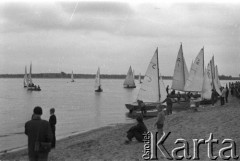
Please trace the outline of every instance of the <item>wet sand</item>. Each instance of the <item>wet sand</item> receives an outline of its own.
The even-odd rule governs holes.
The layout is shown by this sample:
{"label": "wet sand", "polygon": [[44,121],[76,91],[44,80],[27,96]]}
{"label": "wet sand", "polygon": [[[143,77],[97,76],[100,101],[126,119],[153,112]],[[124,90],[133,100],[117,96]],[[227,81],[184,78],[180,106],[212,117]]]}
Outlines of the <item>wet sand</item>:
{"label": "wet sand", "polygon": [[[207,105],[200,107],[198,112],[193,112],[190,110],[180,112],[166,117],[164,128],[164,132],[171,132],[164,145],[169,152],[176,147],[182,146],[173,144],[178,138],[182,138],[188,141],[189,143],[190,154],[193,155],[193,143],[192,139],[208,139],[210,134],[213,133],[213,138],[219,140],[218,144],[213,147],[213,154],[217,156],[220,149],[227,146],[221,144],[222,140],[226,138],[233,139],[237,146],[237,154],[240,155],[240,105],[240,99],[229,96],[229,102],[223,106],[220,106],[220,101],[217,102],[214,107]],[[126,131],[134,124],[118,124],[115,126],[109,126],[73,136],[57,141],[57,145],[56,149],[52,150],[49,155],[49,161],[65,160],[69,161],[74,160],[126,160],[130,161],[133,160],[142,160],[143,150],[143,144],[134,140],[129,144],[125,146],[124,142],[126,139]],[[6,153],[0,157],[0,160],[28,160],[27,151],[26,149],[16,152]],[[200,145],[200,160],[209,160],[207,153],[207,144],[203,145]],[[152,126],[157,118],[152,118],[144,121],[149,131],[154,132],[157,130]],[[163,156],[158,151],[158,157],[160,160],[164,160]]]}

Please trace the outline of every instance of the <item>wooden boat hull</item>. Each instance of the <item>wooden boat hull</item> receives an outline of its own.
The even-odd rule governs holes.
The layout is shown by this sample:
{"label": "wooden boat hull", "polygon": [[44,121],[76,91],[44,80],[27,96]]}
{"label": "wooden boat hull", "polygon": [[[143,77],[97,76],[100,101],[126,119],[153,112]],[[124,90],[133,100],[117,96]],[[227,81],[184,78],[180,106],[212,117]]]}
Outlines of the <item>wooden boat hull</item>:
{"label": "wooden boat hull", "polygon": [[124,88],[136,88],[136,86],[134,86],[124,85]]}
{"label": "wooden boat hull", "polygon": [[[126,108],[128,109],[130,113],[133,111],[140,111],[141,110],[137,103],[133,103],[131,104],[125,104]],[[150,110],[156,109],[156,106],[160,103],[155,102],[157,103],[152,103],[144,102],[145,104],[145,108],[147,111]]]}

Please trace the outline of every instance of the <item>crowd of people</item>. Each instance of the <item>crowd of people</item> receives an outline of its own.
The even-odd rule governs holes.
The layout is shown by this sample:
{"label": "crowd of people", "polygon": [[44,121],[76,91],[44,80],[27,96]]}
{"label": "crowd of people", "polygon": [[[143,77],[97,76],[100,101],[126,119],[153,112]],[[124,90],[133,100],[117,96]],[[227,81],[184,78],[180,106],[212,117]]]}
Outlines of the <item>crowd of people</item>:
{"label": "crowd of people", "polygon": [[50,115],[49,121],[43,120],[41,118],[42,112],[42,108],[38,106],[36,106],[33,111],[33,114],[31,120],[26,122],[25,125],[25,133],[28,137],[28,152],[29,160],[32,161],[47,161],[48,157],[48,154],[52,148],[55,148],[56,144],[56,137],[55,135],[56,127],[57,120],[55,114],[55,109],[53,108],[50,109]]}

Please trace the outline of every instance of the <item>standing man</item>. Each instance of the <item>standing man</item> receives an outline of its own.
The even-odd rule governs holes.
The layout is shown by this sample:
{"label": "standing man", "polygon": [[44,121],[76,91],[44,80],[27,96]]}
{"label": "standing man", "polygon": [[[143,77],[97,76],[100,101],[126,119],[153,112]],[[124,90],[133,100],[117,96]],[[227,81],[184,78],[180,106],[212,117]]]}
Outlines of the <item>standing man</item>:
{"label": "standing man", "polygon": [[225,100],[227,104],[228,102],[229,89],[226,84],[226,89]]}
{"label": "standing man", "polygon": [[55,133],[56,129],[56,125],[57,121],[56,117],[54,113],[55,113],[55,109],[53,108],[52,108],[50,110],[50,115],[51,115],[49,119],[49,121],[52,131],[53,135],[52,144],[52,148],[55,148],[56,144],[56,137]]}
{"label": "standing man", "polygon": [[168,115],[172,114],[172,104],[173,104],[172,100],[168,94],[167,97],[162,103],[165,103],[166,101],[167,105],[167,113]]}
{"label": "standing man", "polygon": [[154,128],[155,126],[157,127],[158,135],[158,140],[160,139],[163,134],[163,130],[165,118],[165,113],[164,115],[163,109],[161,104],[157,105],[158,114],[156,122],[154,124]]}
{"label": "standing man", "polygon": [[221,105],[224,105],[225,104],[226,90],[224,87],[222,87],[221,96],[220,95],[221,101]]}
{"label": "standing man", "polygon": [[28,137],[28,152],[29,160],[32,161],[47,161],[48,159],[48,155],[49,151],[40,151],[40,143],[43,142],[51,142],[52,138],[52,133],[50,125],[48,121],[44,120],[41,119],[42,112],[42,108],[38,106],[36,106],[33,111],[32,120],[26,122],[25,127],[25,133]]}

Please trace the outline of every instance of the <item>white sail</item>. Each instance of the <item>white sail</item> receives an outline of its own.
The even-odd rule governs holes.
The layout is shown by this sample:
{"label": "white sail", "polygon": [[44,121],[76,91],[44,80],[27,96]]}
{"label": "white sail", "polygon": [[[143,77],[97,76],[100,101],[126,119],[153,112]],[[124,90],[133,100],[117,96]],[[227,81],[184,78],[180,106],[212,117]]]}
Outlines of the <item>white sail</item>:
{"label": "white sail", "polygon": [[127,74],[126,78],[123,85],[125,86],[123,87],[136,87],[135,84],[132,70],[131,65],[130,67]]}
{"label": "white sail", "polygon": [[196,58],[192,66],[191,67],[188,79],[187,80],[184,89],[186,91],[202,91],[203,82],[204,70],[204,48],[202,48]]}
{"label": "white sail", "polygon": [[211,81],[210,82],[211,78],[210,76],[209,78],[208,71],[209,70],[205,69],[204,76],[203,84],[202,93],[202,99],[211,99],[212,90]]}
{"label": "white sail", "polygon": [[98,68],[95,79],[95,90],[96,90],[100,89],[98,88],[101,87],[100,73],[100,68]]}
{"label": "white sail", "polygon": [[71,78],[71,82],[74,82],[74,77],[73,72],[72,70]]}
{"label": "white sail", "polygon": [[[159,81],[160,87],[159,85],[160,89],[160,101],[163,102],[167,97],[166,87],[165,86],[161,75]],[[164,103],[165,105],[167,104],[165,103]]]}
{"label": "white sail", "polygon": [[181,44],[178,54],[176,61],[174,72],[172,83],[172,87],[170,88],[177,90],[184,91],[184,87],[186,82],[189,75],[185,60],[183,55],[182,44]]}
{"label": "white sail", "polygon": [[212,64],[208,63],[207,68],[207,75],[211,85],[211,89],[213,89],[213,83],[211,69],[211,65]]}
{"label": "white sail", "polygon": [[25,65],[25,72],[24,76],[24,80],[23,84],[24,82],[24,87],[27,87],[28,86],[28,82],[27,71],[27,67]]}
{"label": "white sail", "polygon": [[33,84],[31,75],[32,73],[32,62],[30,65],[29,78],[28,77],[29,81],[29,84]]}
{"label": "white sail", "polygon": [[213,56],[210,62],[211,71],[212,77],[213,88],[214,88],[219,95],[221,95],[220,87],[218,85],[217,81],[218,75],[216,79],[216,72],[215,65],[214,56]]}
{"label": "white sail", "polygon": [[216,64],[215,69],[215,74],[216,86],[217,84],[218,88],[221,88],[221,84],[219,78],[218,72],[218,68]]}
{"label": "white sail", "polygon": [[140,88],[139,91],[137,98],[137,100],[141,100],[144,102],[159,102],[160,96],[159,97],[160,92],[159,89],[158,66],[158,49],[157,49],[154,54],[148,66],[147,70]]}

